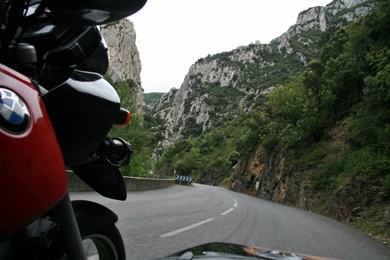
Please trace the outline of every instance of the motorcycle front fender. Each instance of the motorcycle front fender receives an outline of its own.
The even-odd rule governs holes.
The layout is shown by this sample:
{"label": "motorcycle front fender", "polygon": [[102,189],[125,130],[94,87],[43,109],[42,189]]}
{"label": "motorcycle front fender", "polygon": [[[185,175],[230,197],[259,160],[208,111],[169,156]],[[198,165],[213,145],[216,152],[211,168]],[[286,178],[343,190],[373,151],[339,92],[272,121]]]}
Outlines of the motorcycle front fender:
{"label": "motorcycle front fender", "polygon": [[73,208],[76,218],[79,229],[82,236],[91,232],[95,229],[102,226],[107,225],[111,225],[115,224],[118,220],[118,216],[112,211],[104,206],[94,202],[88,201],[77,200],[72,202]]}

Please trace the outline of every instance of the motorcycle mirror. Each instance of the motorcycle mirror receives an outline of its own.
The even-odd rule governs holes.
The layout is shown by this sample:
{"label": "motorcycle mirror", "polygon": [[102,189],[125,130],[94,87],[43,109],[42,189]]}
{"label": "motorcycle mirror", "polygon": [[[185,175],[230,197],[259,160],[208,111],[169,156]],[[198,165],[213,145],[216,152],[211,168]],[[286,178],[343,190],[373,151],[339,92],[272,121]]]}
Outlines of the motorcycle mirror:
{"label": "motorcycle mirror", "polygon": [[54,24],[58,24],[70,26],[91,26],[110,23],[123,19],[139,11],[145,4],[147,0],[70,0],[66,1],[48,0],[48,8]]}

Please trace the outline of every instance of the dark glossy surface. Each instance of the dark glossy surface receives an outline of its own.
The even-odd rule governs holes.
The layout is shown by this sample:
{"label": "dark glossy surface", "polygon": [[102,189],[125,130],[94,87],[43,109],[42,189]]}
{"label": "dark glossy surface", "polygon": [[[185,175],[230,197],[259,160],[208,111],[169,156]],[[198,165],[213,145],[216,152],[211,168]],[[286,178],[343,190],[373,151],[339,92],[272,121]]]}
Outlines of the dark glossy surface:
{"label": "dark glossy surface", "polygon": [[140,10],[145,4],[147,0],[79,0],[61,1],[51,0],[49,3],[49,7],[53,14],[53,22],[55,23],[76,26],[85,25],[98,25],[113,22],[129,16]]}
{"label": "dark glossy surface", "polygon": [[55,25],[37,25],[27,29],[22,41],[35,46],[37,57],[37,65],[39,73],[37,78],[40,84],[47,89],[51,89],[66,81],[71,75],[74,69],[76,69],[98,73],[104,75],[108,69],[109,61],[107,50],[103,42],[100,32],[95,26],[83,27],[79,28]]}
{"label": "dark glossy surface", "polygon": [[184,250],[170,256],[162,259],[191,259],[195,258],[220,259],[248,259],[246,258],[255,259],[271,259],[306,260],[320,260],[331,259],[294,253],[288,252],[279,251],[271,249],[256,247],[227,243],[208,243]]}
{"label": "dark glossy surface", "polygon": [[43,97],[46,106],[58,139],[65,162],[69,166],[74,166],[86,163],[88,159],[96,150],[106,136],[115,121],[120,108],[120,100],[114,88],[101,76],[97,74],[80,71],[75,71],[70,79],[63,84],[52,90]]}

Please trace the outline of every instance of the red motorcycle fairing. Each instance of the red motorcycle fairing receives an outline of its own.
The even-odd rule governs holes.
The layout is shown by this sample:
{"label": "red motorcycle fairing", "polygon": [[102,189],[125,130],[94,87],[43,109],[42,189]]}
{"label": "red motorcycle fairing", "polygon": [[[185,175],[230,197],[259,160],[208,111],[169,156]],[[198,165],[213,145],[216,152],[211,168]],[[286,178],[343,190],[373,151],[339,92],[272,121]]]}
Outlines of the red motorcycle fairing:
{"label": "red motorcycle fairing", "polygon": [[[65,194],[67,190],[67,177],[64,163],[58,143],[43,102],[38,91],[27,77],[1,64],[0,65],[0,165],[0,242],[9,235],[25,226],[54,206]],[[23,121],[19,127],[14,128],[10,127]]]}

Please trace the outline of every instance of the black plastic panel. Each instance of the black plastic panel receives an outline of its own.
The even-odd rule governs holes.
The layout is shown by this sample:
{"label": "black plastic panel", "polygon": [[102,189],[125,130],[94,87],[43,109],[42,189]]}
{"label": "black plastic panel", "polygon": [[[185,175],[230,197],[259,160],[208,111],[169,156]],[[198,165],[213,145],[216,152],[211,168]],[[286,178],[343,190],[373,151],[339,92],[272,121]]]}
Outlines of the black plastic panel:
{"label": "black plastic panel", "polygon": [[98,74],[81,71],[75,71],[70,79],[64,83],[48,92],[43,98],[49,115],[56,134],[67,166],[74,166],[86,163],[89,157],[93,154],[104,139],[112,126],[114,124],[120,109],[120,100],[114,88]]}

